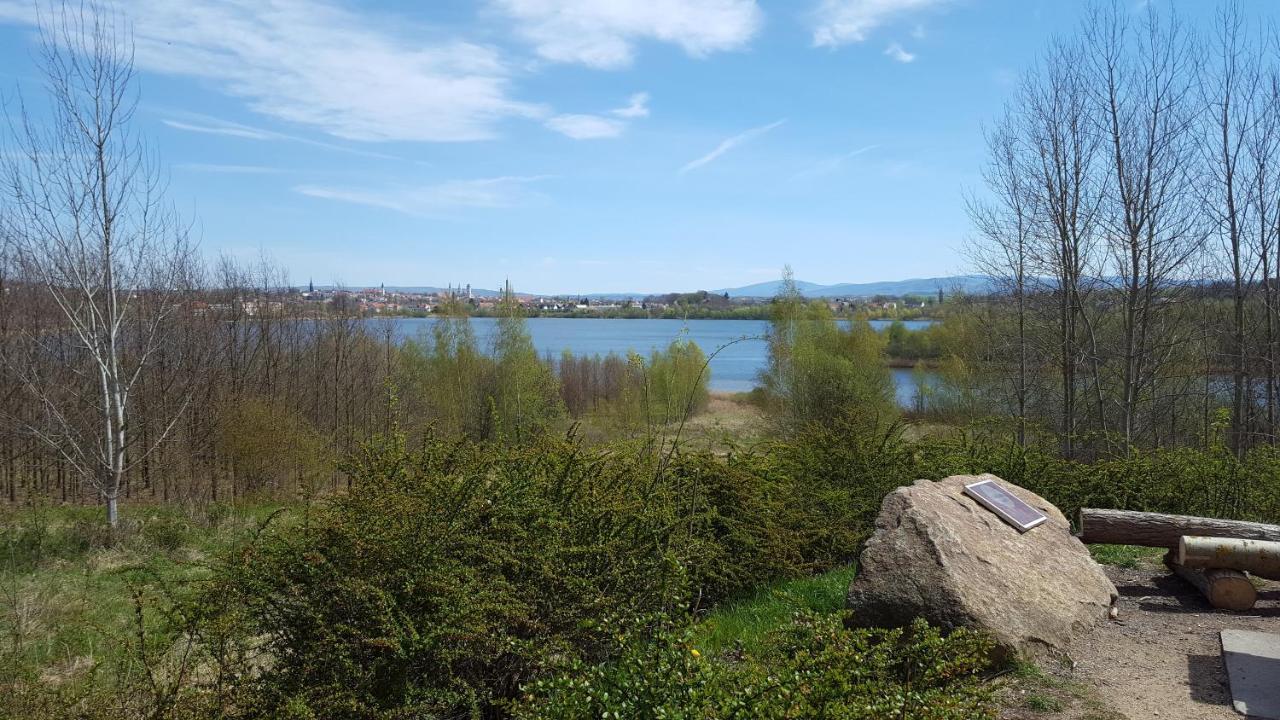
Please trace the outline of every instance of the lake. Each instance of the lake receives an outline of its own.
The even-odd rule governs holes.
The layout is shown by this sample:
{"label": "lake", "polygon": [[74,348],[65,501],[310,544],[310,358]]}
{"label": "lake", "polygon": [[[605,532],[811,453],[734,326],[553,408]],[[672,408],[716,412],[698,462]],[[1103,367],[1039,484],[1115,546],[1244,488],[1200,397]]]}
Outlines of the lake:
{"label": "lake", "polygon": [[[767,346],[764,339],[770,323],[761,320],[588,319],[570,318],[531,318],[526,320],[526,326],[539,353],[559,356],[566,348],[576,355],[607,354],[611,352],[624,354],[631,349],[646,355],[655,348],[664,348],[674,340],[684,338],[693,340],[711,359],[710,389],[722,392],[747,392],[757,385],[757,377],[767,364]],[[428,331],[435,318],[395,318],[395,334],[398,339],[412,338]],[[907,369],[892,369],[899,403],[905,407],[910,405],[914,389],[911,383],[911,371]],[[487,348],[497,320],[493,318],[472,318],[471,322],[481,347]],[[910,320],[903,323],[910,329],[921,329],[930,325],[931,320]],[[870,323],[877,331],[887,328],[892,321],[874,320]]]}

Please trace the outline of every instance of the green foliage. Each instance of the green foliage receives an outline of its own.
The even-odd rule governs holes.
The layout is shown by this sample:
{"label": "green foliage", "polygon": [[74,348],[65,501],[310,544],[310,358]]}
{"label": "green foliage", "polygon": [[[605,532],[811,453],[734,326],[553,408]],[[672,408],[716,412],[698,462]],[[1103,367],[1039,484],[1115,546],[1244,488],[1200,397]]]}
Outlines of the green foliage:
{"label": "green foliage", "polygon": [[681,422],[705,409],[710,397],[708,386],[710,375],[706,357],[698,345],[688,339],[674,341],[665,349],[652,351],[648,358],[633,352],[624,359],[613,353],[605,356],[577,357],[566,351],[558,363],[561,391],[566,405],[575,417],[593,416],[602,419],[615,436],[633,437],[654,428]]}
{"label": "green foliage", "polygon": [[938,332],[936,328],[940,327],[941,323],[932,324],[924,328],[914,330],[910,329],[900,320],[895,319],[884,332],[886,343],[886,353],[889,358],[912,360],[937,359],[940,355],[941,351],[937,337]]}
{"label": "green foliage", "polygon": [[493,344],[493,383],[490,398],[495,436],[519,442],[546,432],[554,421],[564,414],[555,375],[549,364],[540,360],[525,325],[519,306],[508,285],[502,301],[503,314],[498,321]]}
{"label": "green foliage", "polygon": [[[434,438],[411,450],[399,435],[373,444],[346,465],[351,490],[265,524],[218,506],[186,513],[157,509],[126,516],[121,534],[101,538],[72,511],[34,512],[0,524],[8,555],[1,581],[0,629],[20,649],[0,654],[1,712],[91,717],[148,716],[159,706],[203,716],[354,718],[503,716],[513,701],[522,717],[589,716],[640,704],[676,717],[790,717],[984,717],[973,638],[943,638],[923,628],[894,633],[849,631],[825,614],[786,624],[792,613],[832,613],[841,605],[850,565],[886,493],[917,478],[990,471],[1041,494],[1071,515],[1083,505],[1272,520],[1280,515],[1280,455],[1261,449],[1238,459],[1225,449],[1156,451],[1090,464],[1060,460],[1051,447],[1020,447],[981,427],[912,444],[899,431],[846,413],[827,423],[803,423],[785,438],[720,455],[622,441],[594,447],[544,434],[517,444]],[[698,628],[660,619],[688,609],[695,615],[719,606]],[[246,539],[224,553],[207,540],[215,534]],[[44,675],[60,671],[77,680],[45,687]],[[183,563],[182,557],[217,557],[212,566]],[[1126,552],[1107,550],[1102,559],[1128,563]],[[835,574],[797,580],[835,567]]]}
{"label": "green foliage", "polygon": [[780,425],[789,432],[808,423],[824,423],[854,412],[873,427],[891,422],[897,415],[893,384],[884,359],[885,339],[870,327],[866,319],[852,318],[844,328],[840,325],[825,303],[805,301],[798,291],[789,270],[784,276],[783,289],[773,304],[772,326],[769,337],[769,364],[761,379],[774,407]]}
{"label": "green foliage", "polygon": [[1061,459],[1053,447],[1033,445],[1022,447],[997,435],[978,430],[918,444],[915,449],[918,477],[941,477],[954,473],[991,472],[1008,481],[1030,489],[1054,503],[1069,518],[1074,518],[1081,507],[1112,508],[1273,522],[1280,517],[1280,452],[1269,447],[1252,450],[1240,458],[1224,448],[1180,448],[1133,452],[1129,456],[1088,462]]}
{"label": "green foliage", "polygon": [[184,545],[192,529],[186,519],[171,513],[153,513],[140,522],[140,533],[147,542],[158,550],[172,553]]}
{"label": "green foliage", "polygon": [[620,635],[621,651],[612,661],[595,664],[576,658],[562,665],[559,674],[527,684],[525,700],[512,708],[512,716],[520,720],[595,720],[599,718],[625,718],[637,720],[657,720],[661,718],[711,718],[708,696],[720,690],[722,672],[718,666],[700,657],[700,653],[690,644],[691,629],[660,618],[650,625],[635,623],[638,627],[623,629]]}
{"label": "green foliage", "polygon": [[[94,508],[41,508],[0,516],[0,672],[0,717],[45,718],[186,718],[219,716],[218,705],[210,702],[234,691],[227,685],[208,693],[221,679],[216,664],[201,665],[197,677],[194,664],[208,656],[193,651],[197,641],[212,651],[218,644],[219,627],[202,621],[202,602],[188,603],[188,597],[208,576],[208,568],[183,558],[217,553],[241,542],[271,507],[242,507],[228,513],[223,505],[216,524],[209,524],[207,514],[176,507],[126,507],[119,527],[112,533]],[[222,607],[221,599],[210,595],[209,606]]]}
{"label": "green foliage", "polygon": [[251,397],[224,404],[218,414],[216,446],[220,454],[230,462],[243,487],[254,491],[269,492],[279,491],[291,477],[303,488],[314,486],[333,466],[334,458],[328,440],[304,418],[283,404]]}
{"label": "green foliage", "polygon": [[[372,446],[346,469],[353,480],[351,492],[314,511],[302,527],[266,532],[255,544],[229,558],[214,592],[221,602],[242,612],[244,638],[257,638],[276,661],[253,681],[254,705],[264,716],[299,707],[324,718],[484,712],[558,658],[575,657],[591,663],[610,653],[617,643],[609,618],[638,616],[683,603],[714,603],[771,579],[798,574],[836,557],[829,543],[849,521],[812,505],[824,496],[779,473],[754,473],[766,459],[741,462],[704,454],[660,455],[623,446],[592,452],[568,441],[545,438],[525,446],[435,441],[412,453],[395,439]],[[838,556],[847,557],[853,545],[843,544]],[[826,521],[841,526],[816,530]]]}
{"label": "green foliage", "polygon": [[465,437],[475,440],[501,439],[520,443],[548,431],[565,412],[552,366],[538,357],[513,294],[507,289],[489,355],[480,350],[464,307],[456,301],[445,305],[427,337],[406,342],[400,352],[398,385],[404,389],[404,413],[447,438]]}
{"label": "green foliage", "polygon": [[709,376],[706,356],[695,342],[686,339],[673,341],[664,352],[656,350],[651,353],[644,374],[645,381],[644,396],[650,422],[657,424],[668,424],[680,421],[705,408],[709,400],[708,382]]}
{"label": "green foliage", "polygon": [[441,315],[432,326],[428,337],[409,340],[402,347],[400,355],[400,378],[398,383],[405,391],[404,401],[410,416],[425,419],[438,433],[451,437],[487,438],[491,433],[489,405],[485,392],[490,380],[492,362],[479,351],[472,326],[459,303],[444,306]]}
{"label": "green foliage", "polygon": [[698,623],[693,643],[702,652],[714,655],[739,647],[753,653],[766,646],[771,634],[800,612],[835,613],[844,609],[849,585],[855,574],[853,566],[844,566],[828,572],[774,583],[760,589],[750,596],[729,602],[717,608]]}
{"label": "green foliage", "polygon": [[702,657],[689,643],[689,633],[661,627],[653,633],[630,636],[617,660],[591,667],[575,662],[557,676],[531,685],[529,698],[513,714],[520,719],[659,718],[826,718],[832,720],[868,720],[887,717],[907,717],[928,720],[995,718],[995,710],[980,675],[989,665],[990,640],[964,629],[945,635],[920,620],[906,630],[849,630],[839,613],[820,615],[802,613],[770,639],[769,647],[757,655],[745,655],[729,664]]}

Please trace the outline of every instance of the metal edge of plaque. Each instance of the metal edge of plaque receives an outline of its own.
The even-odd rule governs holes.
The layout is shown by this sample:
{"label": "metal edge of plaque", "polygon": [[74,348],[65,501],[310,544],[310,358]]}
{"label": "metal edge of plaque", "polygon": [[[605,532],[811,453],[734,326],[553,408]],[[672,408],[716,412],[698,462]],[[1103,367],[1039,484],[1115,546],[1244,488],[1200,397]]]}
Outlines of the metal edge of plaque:
{"label": "metal edge of plaque", "polygon": [[[1021,533],[1024,533],[1044,523],[1049,518],[1044,513],[1027,503],[994,480],[988,479],[964,485],[964,494],[973,499]],[[985,485],[989,485],[997,489],[1038,516],[1028,523],[1021,522],[985,497],[979,491],[974,489]]]}

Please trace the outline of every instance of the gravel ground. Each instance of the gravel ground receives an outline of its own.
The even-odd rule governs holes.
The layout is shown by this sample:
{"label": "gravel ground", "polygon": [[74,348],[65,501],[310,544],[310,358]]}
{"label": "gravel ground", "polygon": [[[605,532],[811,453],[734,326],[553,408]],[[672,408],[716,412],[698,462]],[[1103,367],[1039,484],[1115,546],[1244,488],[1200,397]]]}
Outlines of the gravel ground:
{"label": "gravel ground", "polygon": [[[1239,613],[1213,610],[1195,589],[1160,566],[1131,569],[1108,567],[1107,572],[1120,594],[1118,619],[1105,624],[1076,641],[1060,667],[1045,667],[1048,678],[1029,691],[1024,683],[1014,685],[1012,707],[1004,713],[1005,718],[1120,719],[1173,718],[1177,720],[1226,720],[1242,717],[1232,710],[1226,673],[1221,659],[1219,631],[1230,628],[1280,633],[1280,583],[1267,583],[1260,589],[1258,602],[1253,610]],[[1046,693],[1062,706],[1050,712],[1035,711],[1016,703],[1030,692]]]}

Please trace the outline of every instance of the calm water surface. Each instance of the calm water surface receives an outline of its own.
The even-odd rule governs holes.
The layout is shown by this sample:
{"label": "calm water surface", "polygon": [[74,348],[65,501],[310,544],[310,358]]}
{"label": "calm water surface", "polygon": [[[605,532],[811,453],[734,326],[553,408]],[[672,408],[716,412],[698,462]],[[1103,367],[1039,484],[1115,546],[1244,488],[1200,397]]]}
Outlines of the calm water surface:
{"label": "calm water surface", "polygon": [[[525,324],[540,354],[558,356],[567,349],[577,355],[624,354],[632,350],[645,354],[654,349],[664,348],[674,340],[687,338],[693,340],[709,357],[712,353],[710,387],[714,391],[733,392],[747,391],[756,386],[758,375],[767,365],[767,348],[764,338],[768,330],[768,322],[759,320],[590,319],[564,318],[529,318]],[[435,318],[398,318],[394,320],[397,339],[412,338],[428,331]],[[893,373],[900,403],[909,404],[912,393],[911,370],[893,369]],[[473,318],[471,322],[479,342],[483,348],[489,344],[496,322],[495,318]],[[904,321],[909,329],[920,329],[932,324],[929,320]],[[870,322],[878,331],[887,328],[891,321],[876,320]]]}

